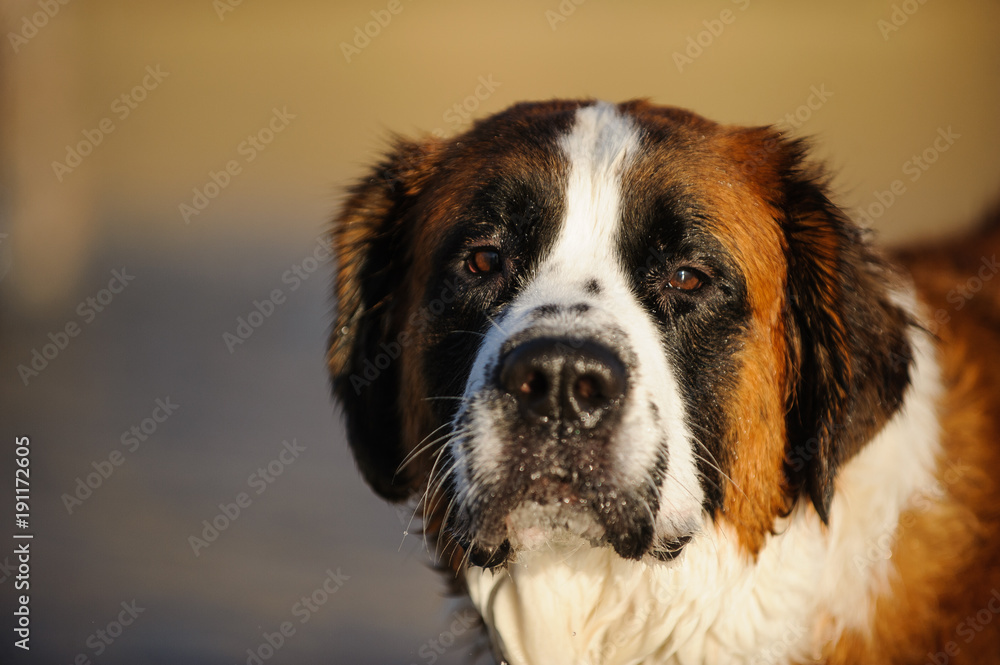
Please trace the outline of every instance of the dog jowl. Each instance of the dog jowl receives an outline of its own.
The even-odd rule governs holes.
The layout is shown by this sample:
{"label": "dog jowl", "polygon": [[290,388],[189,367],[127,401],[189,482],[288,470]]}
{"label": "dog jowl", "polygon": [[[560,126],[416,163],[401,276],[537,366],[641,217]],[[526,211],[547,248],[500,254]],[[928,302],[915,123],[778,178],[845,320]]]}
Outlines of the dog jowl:
{"label": "dog jowl", "polygon": [[[555,101],[517,105],[484,120],[457,138],[402,141],[353,189],[334,228],[337,313],[327,359],[359,469],[378,494],[395,502],[416,498],[437,555],[462,581],[486,620],[496,651],[512,662],[712,662],[711,653],[749,659],[788,632],[787,617],[817,614],[816,595],[840,563],[823,558],[842,529],[863,541],[877,520],[836,516],[838,497],[868,458],[900,444],[908,402],[933,399],[937,368],[919,369],[928,338],[920,336],[912,287],[894,272],[828,198],[821,176],[804,158],[804,145],[769,128],[724,127],[683,110],[636,102]],[[911,487],[933,477],[932,453],[912,455],[881,486],[897,518]],[[563,638],[542,637],[549,616],[531,614],[553,599],[555,580],[565,580]],[[642,617],[610,656],[607,634],[628,612],[600,617],[600,609],[615,606]],[[814,632],[802,630],[786,656],[815,651]],[[868,579],[837,592],[868,603]],[[753,602],[784,605],[769,618],[753,619]],[[912,449],[936,450],[935,432],[925,431]],[[767,587],[790,569],[790,591]],[[594,592],[573,579],[603,579]],[[608,588],[625,578],[636,592]]]}

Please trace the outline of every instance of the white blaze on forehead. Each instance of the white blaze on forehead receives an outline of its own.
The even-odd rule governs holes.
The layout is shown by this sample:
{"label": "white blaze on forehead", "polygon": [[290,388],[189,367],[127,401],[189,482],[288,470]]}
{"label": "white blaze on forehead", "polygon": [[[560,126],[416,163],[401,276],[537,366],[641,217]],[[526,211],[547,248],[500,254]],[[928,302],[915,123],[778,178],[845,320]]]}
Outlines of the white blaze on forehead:
{"label": "white blaze on forehead", "polygon": [[[504,342],[536,327],[540,334],[556,334],[574,338],[600,337],[610,332],[636,362],[629,369],[629,394],[608,447],[610,481],[628,488],[649,487],[654,481],[652,474],[666,458],[666,476],[658,484],[659,510],[655,517],[657,533],[668,538],[689,533],[700,521],[703,493],[698,480],[693,439],[689,432],[678,382],[668,362],[659,330],[630,284],[629,266],[623,265],[617,248],[622,220],[622,179],[640,148],[641,132],[632,119],[605,102],[577,110],[574,124],[558,143],[569,167],[564,191],[565,211],[554,245],[521,291],[487,331],[475,359],[454,424],[469,445],[454,444],[458,500],[462,505],[478,486],[509,468],[509,454],[496,419],[502,417],[485,396],[492,368],[499,362]],[[587,304],[589,308],[570,315],[568,308],[558,315],[534,316],[540,307]],[[599,283],[596,292],[586,287],[592,281]]]}
{"label": "white blaze on forehead", "polygon": [[478,355],[466,389],[467,398],[484,386],[483,368],[488,361],[498,357],[503,338],[512,336],[528,323],[526,314],[539,306],[558,304],[576,304],[584,301],[585,282],[595,278],[609,299],[629,297],[630,292],[625,274],[615,257],[615,244],[620,221],[621,179],[629,160],[635,155],[639,145],[639,132],[633,121],[605,101],[577,110],[572,128],[558,143],[570,166],[564,196],[566,212],[553,248],[524,292],[515,299],[499,324],[490,329]]}
{"label": "white blaze on forehead", "polygon": [[[598,311],[611,312],[614,324],[624,331],[639,363],[632,371],[632,391],[613,449],[618,473],[631,482],[644,478],[654,464],[664,440],[668,443],[667,477],[660,487],[660,509],[657,518],[657,529],[673,534],[686,532],[700,512],[703,491],[698,480],[693,438],[687,427],[682,397],[653,322],[638,300],[616,249],[622,220],[621,193],[624,173],[640,149],[640,130],[629,116],[621,114],[613,105],[601,102],[577,111],[574,129],[559,142],[570,164],[565,195],[566,217],[551,255],[543,262],[537,279],[525,295],[531,303],[592,301]],[[583,285],[593,277],[603,289],[600,298],[581,298]],[[652,422],[648,404],[656,405],[660,421]],[[595,311],[595,322],[603,318]]]}
{"label": "white blaze on forehead", "polygon": [[619,113],[613,105],[602,102],[577,110],[574,129],[559,142],[570,164],[566,190],[566,218],[549,263],[557,263],[560,270],[569,270],[594,276],[595,272],[613,271],[621,278],[618,262],[613,259],[621,212],[621,180],[625,169],[638,150],[640,133],[630,118]]}

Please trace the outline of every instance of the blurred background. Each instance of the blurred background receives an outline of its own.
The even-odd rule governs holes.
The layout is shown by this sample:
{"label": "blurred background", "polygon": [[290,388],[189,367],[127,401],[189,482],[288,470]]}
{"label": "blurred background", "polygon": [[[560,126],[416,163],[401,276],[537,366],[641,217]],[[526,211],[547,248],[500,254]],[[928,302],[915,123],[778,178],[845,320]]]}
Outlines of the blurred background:
{"label": "blurred background", "polygon": [[[966,228],[1000,197],[1000,4],[993,1],[712,2],[575,0],[476,2],[414,0],[306,1],[181,0],[157,4],[104,0],[2,0],[0,55],[0,415],[3,529],[0,550],[0,608],[7,623],[15,608],[14,533],[32,533],[30,570],[31,652],[19,651],[5,627],[0,661],[34,663],[458,663],[475,649],[462,610],[447,598],[418,537],[405,535],[410,512],[383,504],[358,479],[329,392],[322,359],[330,315],[330,266],[322,236],[347,186],[380,153],[390,132],[453,134],[475,119],[525,99],[591,96],[617,101],[638,97],[690,108],[716,120],[744,124],[779,123],[796,135],[815,137],[815,154],[832,167],[838,202],[888,243],[940,237]],[[14,438],[31,437],[30,527],[14,527]]]}

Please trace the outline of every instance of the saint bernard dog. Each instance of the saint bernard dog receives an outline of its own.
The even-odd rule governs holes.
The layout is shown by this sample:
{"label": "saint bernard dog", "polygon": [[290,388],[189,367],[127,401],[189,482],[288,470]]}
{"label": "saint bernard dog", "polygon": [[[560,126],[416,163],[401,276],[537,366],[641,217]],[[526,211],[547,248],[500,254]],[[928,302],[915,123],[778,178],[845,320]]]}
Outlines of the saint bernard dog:
{"label": "saint bernard dog", "polygon": [[636,100],[618,105],[584,100],[517,104],[452,139],[397,140],[387,157],[351,190],[334,228],[336,313],[327,360],[359,470],[378,494],[394,502],[412,501],[435,559],[472,600],[498,662],[520,665],[609,665],[678,663],[982,664],[1000,662],[1000,223],[995,220],[965,239],[886,255],[830,200],[821,170],[807,160],[805,145],[774,128],[719,125],[687,111]]}

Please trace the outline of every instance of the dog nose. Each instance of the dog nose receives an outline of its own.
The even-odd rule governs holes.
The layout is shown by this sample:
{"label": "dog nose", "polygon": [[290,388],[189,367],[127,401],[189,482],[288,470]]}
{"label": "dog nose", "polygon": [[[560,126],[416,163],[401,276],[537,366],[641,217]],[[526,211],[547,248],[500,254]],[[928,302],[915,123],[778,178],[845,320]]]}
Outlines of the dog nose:
{"label": "dog nose", "polygon": [[624,396],[627,383],[627,369],[616,353],[599,342],[543,337],[524,342],[511,349],[501,360],[499,377],[500,387],[516,399],[524,417],[535,424],[559,420],[588,429],[596,428]]}

